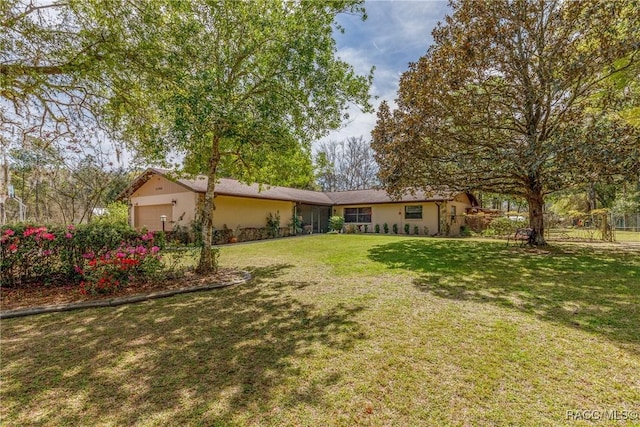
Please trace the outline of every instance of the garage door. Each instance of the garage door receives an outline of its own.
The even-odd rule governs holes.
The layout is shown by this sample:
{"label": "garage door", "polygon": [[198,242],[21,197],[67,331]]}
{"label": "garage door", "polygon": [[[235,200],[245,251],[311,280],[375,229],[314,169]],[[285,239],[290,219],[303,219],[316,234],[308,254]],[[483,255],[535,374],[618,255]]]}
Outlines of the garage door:
{"label": "garage door", "polygon": [[138,229],[146,228],[150,231],[162,231],[161,215],[167,215],[167,220],[165,224],[165,230],[170,231],[172,227],[172,204],[164,204],[162,205],[136,206],[134,215],[135,221],[135,228]]}

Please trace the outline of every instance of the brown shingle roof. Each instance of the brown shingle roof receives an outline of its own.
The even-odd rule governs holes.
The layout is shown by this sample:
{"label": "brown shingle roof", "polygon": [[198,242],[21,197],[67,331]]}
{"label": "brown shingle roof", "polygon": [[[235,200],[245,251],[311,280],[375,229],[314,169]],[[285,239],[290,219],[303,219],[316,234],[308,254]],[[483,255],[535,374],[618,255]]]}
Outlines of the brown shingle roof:
{"label": "brown shingle roof", "polygon": [[[333,192],[327,193],[276,186],[270,186],[254,184],[246,185],[234,179],[220,178],[214,191],[218,195],[259,198],[263,199],[280,200],[327,206],[336,205],[374,204],[398,202],[443,201],[453,199],[454,193],[441,193],[416,191],[414,195],[407,193],[399,200],[394,200],[387,195],[386,191],[373,189]],[[193,179],[179,178],[177,179],[171,176],[171,171],[158,168],[149,168],[130,185],[118,198],[126,198],[139,188],[154,174],[158,174],[174,181],[188,189],[200,193],[206,193],[208,180],[207,176],[198,176]]]}
{"label": "brown shingle roof", "polygon": [[450,200],[455,196],[452,194],[443,194],[429,193],[422,191],[416,191],[414,195],[407,193],[398,200],[392,199],[384,190],[368,189],[366,190],[358,190],[335,192],[326,193],[329,198],[333,201],[334,205],[376,204],[384,203],[401,202],[441,201]]}
{"label": "brown shingle roof", "polygon": [[[333,203],[325,193],[277,186],[271,186],[263,185],[261,189],[259,184],[244,184],[234,179],[226,178],[220,178],[216,184],[215,189],[215,195],[221,195],[289,201],[310,204],[331,206]],[[181,178],[177,179],[171,176],[171,171],[165,169],[155,168],[149,168],[139,177],[133,182],[126,194],[131,194],[147,181],[151,175],[158,174],[174,181],[195,192],[201,193],[205,193],[207,188],[208,180],[207,176],[198,176],[193,179]]]}
{"label": "brown shingle roof", "polygon": [[334,202],[324,193],[320,192],[275,186],[263,186],[261,192],[258,184],[245,185],[234,179],[221,178],[215,188],[215,194],[232,196],[262,198],[266,199],[281,200],[305,203],[310,204],[331,206]]}

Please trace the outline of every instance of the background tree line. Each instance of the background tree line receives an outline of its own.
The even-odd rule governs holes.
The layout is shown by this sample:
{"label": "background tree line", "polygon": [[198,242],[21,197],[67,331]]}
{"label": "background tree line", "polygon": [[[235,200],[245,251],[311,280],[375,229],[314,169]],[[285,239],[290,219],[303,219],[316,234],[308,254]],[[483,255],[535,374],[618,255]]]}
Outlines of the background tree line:
{"label": "background tree line", "polygon": [[330,141],[320,143],[316,153],[315,162],[317,178],[317,184],[322,191],[342,191],[374,188],[378,183],[377,175],[378,167],[369,141],[361,137],[350,137],[342,141]]}
{"label": "background tree line", "polygon": [[[109,154],[94,149],[80,148],[57,150],[54,145],[48,145],[39,140],[34,139],[24,143],[26,150],[11,150],[5,155],[0,169],[8,168],[14,195],[25,205],[25,219],[30,222],[52,224],[74,224],[90,222],[95,215],[102,215],[104,208],[115,201],[120,192],[130,183],[135,173],[114,165],[110,159]],[[6,217],[10,222],[19,219],[19,203],[10,199],[5,203]]]}

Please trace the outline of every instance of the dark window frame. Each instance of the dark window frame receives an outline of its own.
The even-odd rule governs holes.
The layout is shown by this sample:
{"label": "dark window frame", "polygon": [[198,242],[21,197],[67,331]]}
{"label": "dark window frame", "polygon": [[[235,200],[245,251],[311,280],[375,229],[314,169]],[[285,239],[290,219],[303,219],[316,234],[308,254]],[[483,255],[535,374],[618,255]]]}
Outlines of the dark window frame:
{"label": "dark window frame", "polygon": [[[419,220],[423,219],[423,205],[405,205],[404,214],[404,219],[407,220],[415,219],[413,220]],[[419,213],[417,210],[414,212],[409,212],[407,208],[419,208]]]}
{"label": "dark window frame", "polygon": [[372,207],[344,208],[343,215],[346,223],[371,223],[372,213]]}

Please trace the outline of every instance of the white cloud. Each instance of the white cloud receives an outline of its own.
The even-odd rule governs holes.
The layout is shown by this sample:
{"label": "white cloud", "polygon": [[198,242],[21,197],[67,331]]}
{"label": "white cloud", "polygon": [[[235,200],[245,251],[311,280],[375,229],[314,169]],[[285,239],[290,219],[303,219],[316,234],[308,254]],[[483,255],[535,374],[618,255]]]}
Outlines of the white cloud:
{"label": "white cloud", "polygon": [[338,50],[337,55],[340,59],[348,63],[353,66],[355,71],[359,74],[364,75],[368,74],[371,68],[374,64],[371,55],[367,51],[353,47],[345,47]]}
{"label": "white cloud", "polygon": [[[345,16],[338,18],[345,30],[345,34],[336,34],[339,57],[352,65],[358,74],[367,75],[372,66],[376,67],[371,92],[372,98],[371,103],[376,109],[383,100],[387,101],[392,109],[396,106],[395,101],[401,74],[408,69],[409,62],[414,62],[424,55],[432,41],[431,33],[438,21],[442,21],[449,9],[445,1],[368,1],[364,4],[369,18],[364,22],[353,16]],[[362,135],[368,141],[376,121],[376,113],[368,114],[363,113],[356,107],[350,107],[349,112],[351,118],[341,129],[332,132],[321,140],[343,140],[349,137]]]}

